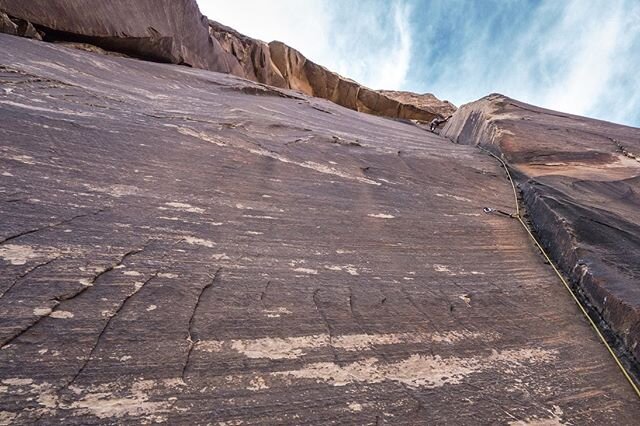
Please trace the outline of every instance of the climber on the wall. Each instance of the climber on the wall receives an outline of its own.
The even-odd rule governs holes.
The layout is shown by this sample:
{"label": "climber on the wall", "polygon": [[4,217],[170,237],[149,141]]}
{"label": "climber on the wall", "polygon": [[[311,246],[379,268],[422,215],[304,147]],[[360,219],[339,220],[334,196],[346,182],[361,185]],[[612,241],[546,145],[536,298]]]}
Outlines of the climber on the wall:
{"label": "climber on the wall", "polygon": [[441,124],[446,122],[451,116],[451,115],[445,118],[441,118],[437,117],[433,119],[430,123],[430,130],[431,132],[435,132],[435,129]]}

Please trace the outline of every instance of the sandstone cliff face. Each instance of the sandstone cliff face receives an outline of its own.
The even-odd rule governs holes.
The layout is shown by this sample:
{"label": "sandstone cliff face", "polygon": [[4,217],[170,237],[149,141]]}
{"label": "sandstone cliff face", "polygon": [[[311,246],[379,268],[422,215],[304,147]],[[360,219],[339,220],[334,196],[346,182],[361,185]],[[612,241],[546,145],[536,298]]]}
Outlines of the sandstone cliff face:
{"label": "sandstone cliff face", "polygon": [[611,358],[594,336],[516,221],[482,213],[483,205],[509,208],[513,196],[497,162],[470,146],[455,143],[408,123],[357,113],[323,100],[220,73],[97,54],[0,34],[0,424],[202,424],[215,423],[264,425],[335,424],[507,424],[515,419],[530,424],[637,425],[640,405]]}
{"label": "sandstone cliff face", "polygon": [[309,95],[324,98],[351,109],[386,117],[427,121],[448,115],[452,104],[432,98],[429,103],[405,102],[399,98],[366,88],[306,59],[301,53],[280,42],[267,43],[247,37],[228,27],[206,19],[200,12],[195,0],[142,0],[133,2],[126,0],[99,2],[88,0],[54,0],[38,2],[26,2],[22,0],[0,0],[0,10],[10,16],[0,15],[0,32],[39,38],[32,23],[45,33],[47,40],[78,42],[150,60],[180,64],[218,72],[229,73],[272,86],[297,90]]}
{"label": "sandstone cliff face", "polygon": [[444,118],[455,112],[455,107],[447,101],[441,101],[432,95],[414,95],[407,92],[388,92],[371,90],[352,80],[343,77],[309,60],[298,51],[281,42],[275,41],[267,43],[247,37],[229,28],[214,21],[210,21],[210,30],[213,37],[217,39],[225,50],[239,61],[244,71],[243,76],[252,80],[282,88],[294,89],[308,95],[327,99],[347,108],[376,115],[404,119],[430,121],[435,118]]}
{"label": "sandstone cliff face", "polygon": [[525,104],[500,95],[491,95],[478,101],[462,106],[444,128],[441,134],[463,144],[479,145],[503,157],[513,170],[531,223],[542,241],[562,269],[603,322],[622,342],[636,368],[640,359],[640,195],[640,129],[556,112]]}
{"label": "sandstone cliff face", "polygon": [[54,0],[40,1],[0,0],[0,10],[12,17],[32,23],[42,29],[51,40],[60,40],[83,41],[108,50],[112,50],[151,60],[180,64],[221,72],[241,74],[242,72],[236,60],[222,49],[216,39],[210,37],[206,18],[201,14],[195,0],[138,0],[134,2],[127,0],[96,1],[88,0]]}
{"label": "sandstone cliff face", "polygon": [[435,111],[444,118],[450,117],[457,109],[450,101],[443,101],[439,99],[434,95],[430,93],[419,94],[405,91],[379,90],[378,92],[401,103],[414,106],[420,109]]}

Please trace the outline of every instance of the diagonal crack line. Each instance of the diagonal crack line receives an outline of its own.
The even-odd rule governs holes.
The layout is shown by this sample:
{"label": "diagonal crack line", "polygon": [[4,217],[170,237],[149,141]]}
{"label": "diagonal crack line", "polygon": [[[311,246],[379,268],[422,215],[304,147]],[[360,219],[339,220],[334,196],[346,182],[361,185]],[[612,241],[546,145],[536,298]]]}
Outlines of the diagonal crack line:
{"label": "diagonal crack line", "polygon": [[122,255],[116,263],[110,265],[94,276],[88,285],[83,285],[80,289],[73,293],[59,297],[54,298],[55,302],[50,313],[38,317],[27,326],[16,332],[11,336],[5,339],[0,344],[0,350],[40,323],[45,317],[47,317],[58,308],[60,304],[64,301],[70,300],[80,295],[93,286],[100,277],[111,271],[124,262],[128,257],[141,252],[145,249],[148,243],[141,248],[132,250],[131,250]]}
{"label": "diagonal crack line", "polygon": [[196,337],[193,330],[196,314],[203,296],[207,289],[211,288],[216,281],[223,267],[219,267],[212,276],[210,275],[211,280],[204,286],[202,288],[199,293],[188,324],[187,335],[186,339],[189,344],[186,358],[182,370],[181,376],[183,383],[186,376],[192,352],[195,346],[199,342],[199,338]]}
{"label": "diagonal crack line", "polygon": [[263,309],[267,309],[266,305],[264,301],[266,297],[266,295],[271,283],[270,279],[266,284],[262,292],[260,297],[260,301],[262,305]]}
{"label": "diagonal crack line", "polygon": [[45,262],[34,266],[34,267],[30,268],[24,272],[14,279],[10,286],[6,289],[0,294],[0,299],[2,299],[8,292],[12,290],[15,285],[24,278],[31,273],[42,267],[44,267],[52,263],[62,256],[56,256],[56,257]]}
{"label": "diagonal crack line", "polygon": [[57,222],[48,224],[44,226],[19,233],[5,238],[0,240],[0,244],[3,244],[12,240],[31,234],[53,228],[63,225],[67,224],[77,219],[85,217],[92,216],[99,214],[105,211],[106,209],[105,207],[94,212],[77,215],[67,219]]}
{"label": "diagonal crack line", "polygon": [[439,328],[431,317],[431,316],[418,305],[408,291],[403,287],[401,287],[401,291],[406,298],[409,303],[414,309],[417,312],[426,319],[437,332],[441,332]]}
{"label": "diagonal crack line", "polygon": [[316,310],[323,320],[329,339],[329,345],[333,354],[334,360],[338,364],[338,357],[335,348],[333,344],[333,334],[331,326],[328,320],[324,311],[320,307],[317,299],[320,291],[318,287],[314,292],[312,297]]}
{"label": "diagonal crack line", "polygon": [[349,287],[349,296],[348,298],[350,313],[353,320],[356,325],[360,330],[363,334],[368,334],[364,329],[361,324],[361,321],[359,321],[360,315],[355,313],[354,308],[354,300],[353,291],[352,287]]}
{"label": "diagonal crack line", "polygon": [[119,313],[123,310],[129,300],[145,287],[144,286],[157,277],[161,270],[160,269],[155,272],[141,285],[125,297],[116,310],[108,319],[99,334],[89,354],[85,359],[81,367],[66,385],[67,388],[72,385],[75,381],[83,372],[93,357],[93,356],[99,345],[102,338],[108,329],[113,319],[117,317]]}

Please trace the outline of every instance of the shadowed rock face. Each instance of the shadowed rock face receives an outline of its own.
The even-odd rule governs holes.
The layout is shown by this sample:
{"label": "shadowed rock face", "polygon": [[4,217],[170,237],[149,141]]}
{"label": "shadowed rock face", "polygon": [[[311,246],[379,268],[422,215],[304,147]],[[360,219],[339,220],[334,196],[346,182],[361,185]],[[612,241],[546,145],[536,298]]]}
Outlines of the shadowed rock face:
{"label": "shadowed rock face", "polygon": [[640,214],[640,133],[639,129],[547,110],[522,103],[500,95],[491,95],[481,100],[461,107],[441,133],[462,144],[478,144],[502,156],[514,170],[530,220],[544,244],[596,313],[622,341],[637,369],[640,358]]}
{"label": "shadowed rock face", "polygon": [[[444,424],[635,424],[640,415],[638,402],[614,363],[516,221],[481,212],[486,205],[508,210],[512,205],[512,193],[497,162],[471,146],[459,145],[409,124],[360,113],[284,89],[269,88],[226,74],[102,55],[0,34],[0,390],[0,420],[14,423],[73,424],[165,422],[171,424]],[[583,191],[596,191],[601,182],[588,185]]]}
{"label": "shadowed rock face", "polygon": [[87,0],[52,0],[27,2],[20,0],[0,0],[0,9],[10,16],[27,21],[41,28],[50,40],[62,40],[83,41],[110,50],[126,53],[133,56],[227,73],[242,74],[240,66],[234,58],[223,50],[217,41],[209,36],[207,19],[201,14],[195,0],[137,0],[133,2],[126,0],[111,0],[107,2]]}
{"label": "shadowed rock face", "polygon": [[351,109],[387,117],[426,121],[447,116],[455,109],[451,103],[439,101],[431,95],[428,102],[405,102],[397,96],[387,96],[381,92],[368,89],[308,60],[299,52],[280,42],[265,43],[245,36],[228,27],[206,19],[200,12],[195,0],[145,0],[132,2],[127,0],[100,2],[88,0],[55,0],[35,2],[26,2],[22,0],[0,0],[0,9],[10,16],[0,15],[0,32],[34,38],[40,37],[31,23],[38,27],[49,41],[63,41],[94,45],[104,49],[146,59],[183,65],[237,75],[251,80],[281,88],[293,89],[309,95],[324,98]]}

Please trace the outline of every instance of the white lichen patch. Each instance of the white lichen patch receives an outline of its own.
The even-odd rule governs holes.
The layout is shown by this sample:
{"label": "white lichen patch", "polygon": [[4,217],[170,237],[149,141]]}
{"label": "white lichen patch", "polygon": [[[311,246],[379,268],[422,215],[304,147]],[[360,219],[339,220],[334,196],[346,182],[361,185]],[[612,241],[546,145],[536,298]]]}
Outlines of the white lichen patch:
{"label": "white lichen patch", "polygon": [[356,402],[352,402],[348,404],[348,409],[352,412],[360,412],[364,409],[363,408],[362,404]]}
{"label": "white lichen patch", "polygon": [[69,319],[74,317],[74,314],[71,312],[62,310],[58,310],[50,313],[49,316],[53,318],[60,319]]}
{"label": "white lichen patch", "polygon": [[442,265],[438,264],[434,264],[433,267],[435,271],[439,272],[443,272],[450,273],[451,271],[449,268],[449,267]]}
{"label": "white lichen patch", "polygon": [[230,348],[249,358],[288,359],[295,359],[305,354],[305,349],[325,346],[329,343],[327,335],[313,335],[311,336],[281,338],[272,338],[268,337],[250,340],[234,340],[230,341]]}
{"label": "white lichen patch", "polygon": [[342,267],[338,265],[325,265],[324,267],[329,270],[336,271],[342,271]]}
{"label": "white lichen patch", "polygon": [[467,202],[471,202],[471,200],[467,198],[450,194],[444,193],[437,193],[435,194],[437,197],[441,197],[453,199],[458,201]]}
{"label": "white lichen patch", "polygon": [[336,271],[342,271],[346,272],[351,275],[355,276],[359,275],[358,271],[354,265],[343,265],[345,266],[337,265],[325,265],[324,268],[329,270]]}
{"label": "white lichen patch", "polygon": [[222,351],[224,346],[224,341],[208,340],[202,340],[197,342],[195,349],[207,352],[213,353]]}
{"label": "white lichen patch", "polygon": [[264,378],[258,376],[251,380],[249,386],[246,388],[249,390],[256,391],[260,390],[267,389],[269,388],[266,383],[264,379]]}
{"label": "white lichen patch", "polygon": [[272,220],[276,220],[277,218],[272,216],[266,215],[252,215],[246,214],[241,217],[247,218],[260,219]]}
{"label": "white lichen patch", "polygon": [[0,424],[3,425],[8,425],[13,423],[13,420],[17,417],[17,413],[15,413],[7,411],[0,411]]}
{"label": "white lichen patch", "polygon": [[345,265],[344,268],[345,271],[349,274],[353,276],[358,276],[359,274],[356,268],[352,265]]}
{"label": "white lichen patch", "polygon": [[226,143],[222,139],[217,136],[197,131],[187,127],[173,125],[171,124],[164,124],[165,127],[171,127],[176,128],[179,133],[199,139],[218,146],[226,146]]}
{"label": "white lichen patch", "polygon": [[485,275],[485,272],[475,271],[468,271],[463,268],[459,267],[455,267],[439,264],[433,264],[433,268],[436,272],[445,273],[451,276],[458,276],[481,275]]}
{"label": "white lichen patch", "polygon": [[215,243],[209,240],[204,239],[191,236],[186,236],[182,238],[185,242],[191,245],[197,245],[212,248],[216,245]]}
{"label": "white lichen patch", "polygon": [[29,385],[33,383],[33,379],[29,378],[10,378],[6,379],[3,379],[2,382],[3,384],[13,386],[24,386]]}
{"label": "white lichen patch", "polygon": [[158,273],[157,277],[163,278],[174,279],[180,277],[176,274],[172,273]]}
{"label": "white lichen patch", "polygon": [[33,157],[32,157],[28,155],[11,155],[7,154],[2,157],[12,160],[28,165],[32,165],[36,164]]}
{"label": "white lichen patch", "polygon": [[180,202],[166,202],[165,205],[181,211],[189,212],[194,213],[204,213],[205,209],[197,207],[195,207],[189,204]]}
{"label": "white lichen patch", "polygon": [[268,318],[278,318],[282,315],[288,315],[292,313],[290,310],[284,307],[279,307],[276,309],[265,309],[264,312]]}
{"label": "white lichen patch", "polygon": [[[376,346],[404,344],[420,344],[429,343],[454,344],[467,339],[478,339],[487,342],[497,339],[500,335],[493,333],[481,333],[461,330],[456,331],[432,333],[428,334],[410,333],[362,334],[336,335],[330,340],[326,334],[280,338],[267,337],[252,339],[237,339],[224,341],[212,340],[199,342],[197,348],[209,352],[220,352],[225,350],[233,350],[249,358],[286,359],[293,359],[301,357],[311,351],[326,348],[331,346],[344,351],[357,352],[369,350],[373,350]],[[264,311],[272,315],[291,312],[285,308],[280,308],[276,310]]]}
{"label": "white lichen patch", "polygon": [[9,244],[5,244],[0,247],[0,258],[6,261],[12,265],[23,265],[33,259],[48,259],[57,254],[57,252],[51,248],[40,246],[36,247],[29,245]]}
{"label": "white lichen patch", "polygon": [[167,410],[171,405],[167,402],[152,402],[148,401],[148,396],[141,391],[129,397],[114,397],[112,393],[108,392],[99,392],[86,394],[82,399],[70,404],[70,408],[83,410],[101,419],[116,418],[120,418],[126,416],[139,416],[151,414],[163,410]]}
{"label": "white lichen patch", "polygon": [[319,272],[315,269],[309,268],[300,267],[293,269],[295,273],[296,272],[311,275],[317,275],[318,273]]}
{"label": "white lichen patch", "polygon": [[395,218],[395,216],[390,214],[384,213],[371,213],[366,216],[377,218],[388,219]]}
{"label": "white lichen patch", "polygon": [[61,405],[60,408],[79,410],[82,413],[93,415],[101,419],[117,419],[125,417],[132,417],[149,416],[161,418],[171,409],[173,402],[165,399],[158,401],[151,401],[153,391],[164,386],[169,386],[167,380],[159,382],[152,380],[140,380],[132,384],[130,389],[124,393],[118,392],[117,397],[112,383],[91,387],[87,389],[78,388],[74,389],[79,396],[77,400],[70,404]]}
{"label": "white lichen patch", "polygon": [[131,270],[128,270],[123,272],[123,274],[127,276],[140,276],[143,274],[137,271]]}
{"label": "white lichen patch", "polygon": [[44,316],[49,315],[52,311],[52,309],[48,307],[44,307],[40,308],[36,308],[33,310],[33,314],[37,316]]}
{"label": "white lichen patch", "polygon": [[463,358],[457,357],[443,358],[437,355],[413,354],[404,360],[388,363],[373,357],[368,358],[352,363],[339,365],[332,362],[323,362],[308,364],[301,369],[271,373],[272,375],[314,380],[331,384],[335,386],[342,386],[353,383],[379,383],[385,381],[394,381],[411,387],[432,388],[461,383],[469,376],[476,373],[489,370],[499,371],[521,367],[526,364],[546,363],[555,359],[556,352],[551,350],[537,349],[528,349],[524,350],[508,350],[500,352],[495,352],[488,356],[483,356]]}
{"label": "white lichen patch", "polygon": [[541,418],[535,416],[520,420],[509,422],[509,426],[563,426],[571,424],[563,422],[560,416],[563,414],[561,409],[560,411],[554,410],[552,417]]}

